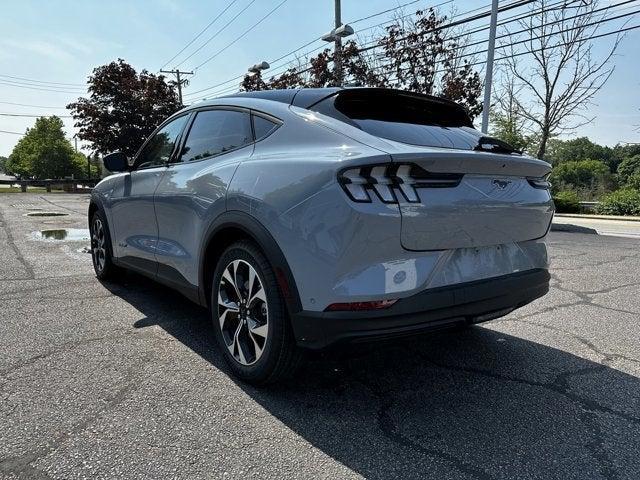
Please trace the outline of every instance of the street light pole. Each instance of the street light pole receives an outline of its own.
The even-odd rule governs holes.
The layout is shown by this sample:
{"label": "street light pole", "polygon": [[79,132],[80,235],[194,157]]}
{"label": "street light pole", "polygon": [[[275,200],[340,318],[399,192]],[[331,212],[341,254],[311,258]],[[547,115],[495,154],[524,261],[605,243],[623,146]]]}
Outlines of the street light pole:
{"label": "street light pole", "polygon": [[481,129],[482,133],[488,133],[488,129],[490,108],[493,74],[494,58],[498,8],[498,0],[492,0],[492,8],[491,15],[489,39],[487,57],[486,73],[485,78],[485,87],[483,107],[482,125]]}
{"label": "street light pole", "polygon": [[[334,72],[336,79],[337,86],[341,86],[343,82],[342,67],[342,60],[341,56],[342,44],[340,35],[334,35]],[[341,0],[335,0],[335,23],[334,28],[337,29],[342,26],[341,17]]]}
{"label": "street light pole", "polygon": [[324,41],[334,43],[334,56],[333,60],[334,66],[334,74],[337,86],[341,86],[343,83],[342,52],[342,38],[355,34],[353,28],[349,25],[342,24],[341,17],[341,0],[334,0],[335,12],[335,27],[329,32],[320,38]]}

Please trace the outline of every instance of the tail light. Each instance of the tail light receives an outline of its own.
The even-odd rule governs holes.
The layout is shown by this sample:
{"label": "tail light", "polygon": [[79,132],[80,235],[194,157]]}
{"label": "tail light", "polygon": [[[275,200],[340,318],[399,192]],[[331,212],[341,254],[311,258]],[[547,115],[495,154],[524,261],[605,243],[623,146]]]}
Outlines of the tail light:
{"label": "tail light", "polygon": [[531,177],[527,178],[528,183],[533,187],[539,189],[550,189],[551,185],[548,179],[550,175],[551,174],[548,174],[543,177],[535,177],[537,178]]}
{"label": "tail light", "polygon": [[414,203],[421,202],[415,188],[450,188],[458,186],[464,174],[440,173],[428,172],[416,164],[384,164],[358,167],[343,170],[338,177],[339,181],[347,195],[355,202],[372,202],[372,193],[385,203],[396,203],[403,201]]}

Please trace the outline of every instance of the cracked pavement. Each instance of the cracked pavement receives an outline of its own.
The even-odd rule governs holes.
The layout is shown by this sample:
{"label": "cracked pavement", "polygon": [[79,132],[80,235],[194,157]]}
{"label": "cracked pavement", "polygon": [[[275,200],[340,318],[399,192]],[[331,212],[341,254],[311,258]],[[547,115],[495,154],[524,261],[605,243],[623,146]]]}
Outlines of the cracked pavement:
{"label": "cracked pavement", "polygon": [[[121,284],[102,284],[93,277],[90,256],[82,252],[83,242],[47,242],[32,240],[32,231],[55,228],[86,228],[86,195],[0,194],[0,479],[161,478],[266,478],[603,479],[640,479],[640,240],[554,231],[549,239],[553,276],[551,294],[505,317],[467,330],[334,351],[312,357],[294,381],[263,390],[233,381],[214,345],[207,313],[176,293],[132,273]],[[30,208],[68,213],[62,217],[25,217]]]}

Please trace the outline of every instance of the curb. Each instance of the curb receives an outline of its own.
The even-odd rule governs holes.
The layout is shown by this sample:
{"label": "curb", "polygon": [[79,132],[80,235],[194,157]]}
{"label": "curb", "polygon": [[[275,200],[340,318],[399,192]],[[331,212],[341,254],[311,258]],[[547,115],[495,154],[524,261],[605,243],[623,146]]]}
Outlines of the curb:
{"label": "curb", "polygon": [[617,221],[621,221],[640,222],[640,217],[634,216],[619,216],[599,215],[577,214],[555,213],[554,217],[565,218],[588,219],[606,220]]}
{"label": "curb", "polygon": [[552,223],[550,230],[555,232],[576,233],[591,234],[598,235],[598,233],[595,229],[576,225],[570,224],[560,224]]}

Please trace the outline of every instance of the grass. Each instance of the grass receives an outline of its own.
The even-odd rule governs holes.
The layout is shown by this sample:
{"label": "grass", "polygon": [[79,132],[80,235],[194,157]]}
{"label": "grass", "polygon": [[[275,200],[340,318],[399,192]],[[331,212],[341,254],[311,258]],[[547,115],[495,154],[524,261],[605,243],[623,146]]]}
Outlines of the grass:
{"label": "grass", "polygon": [[[7,188],[3,187],[0,187],[0,193],[22,193],[21,188],[12,186]],[[26,193],[46,193],[46,187],[28,187]],[[64,193],[64,191],[60,189],[52,189],[52,193]]]}

